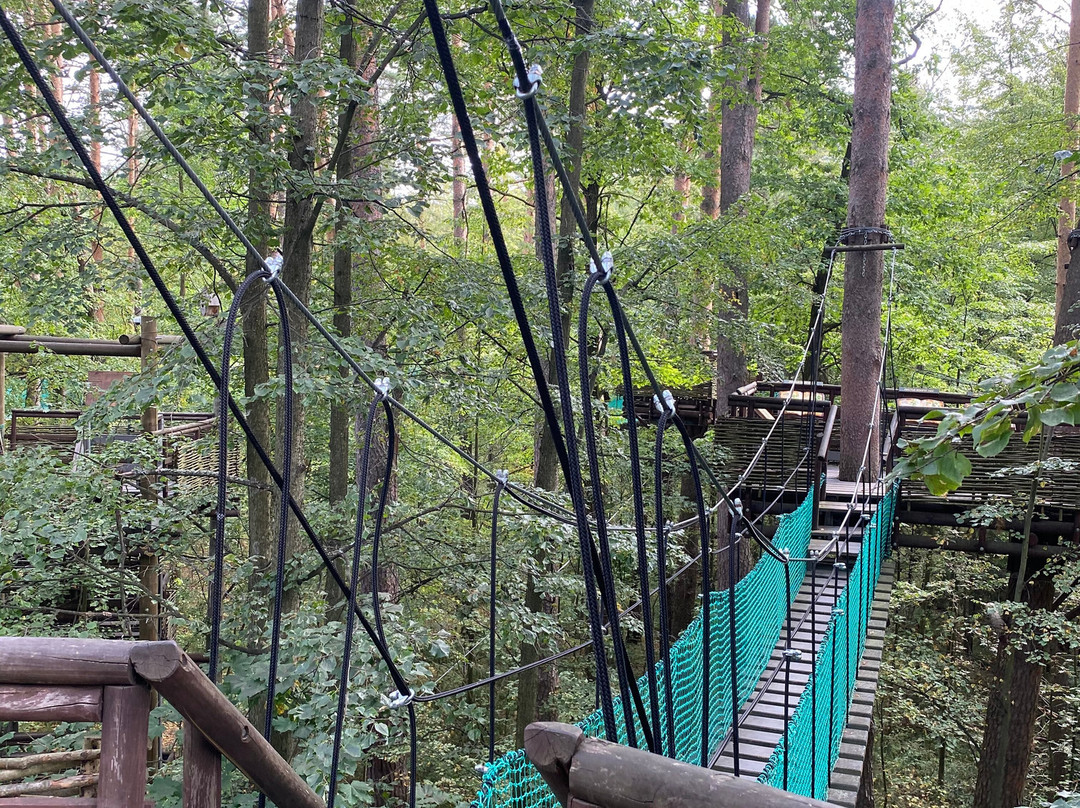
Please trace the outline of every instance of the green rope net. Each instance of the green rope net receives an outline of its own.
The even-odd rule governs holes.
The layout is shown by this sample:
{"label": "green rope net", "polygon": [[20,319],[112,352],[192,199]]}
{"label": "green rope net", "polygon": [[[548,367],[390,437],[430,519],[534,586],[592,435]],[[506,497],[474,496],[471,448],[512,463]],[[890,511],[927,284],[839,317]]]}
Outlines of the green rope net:
{"label": "green rope net", "polygon": [[[737,698],[740,705],[751,695],[779,639],[789,605],[799,589],[807,570],[806,563],[791,563],[790,587],[786,592],[783,564],[766,554],[735,587]],[[701,760],[703,633],[700,613],[671,647],[671,680],[674,705],[674,758],[696,764]],[[503,755],[488,766],[473,808],[545,808],[557,806],[557,800],[521,749]],[[728,591],[713,591],[710,597],[710,712],[708,753],[716,748],[732,724]],[[811,534],[813,511],[812,490],[795,511],[781,518],[773,543],[794,558],[806,558]],[[588,736],[603,737],[603,718],[598,710],[577,724]],[[665,667],[661,661],[656,667],[661,715],[665,715],[664,686]],[[627,741],[618,702],[615,706],[620,744]],[[647,678],[639,679],[639,689],[649,709]],[[663,721],[660,731],[664,750],[671,749]],[[637,739],[644,738],[635,715]]]}
{"label": "green rope net", "polygon": [[[864,649],[874,593],[883,560],[889,548],[897,490],[895,484],[881,501],[870,524],[864,532],[861,550],[842,592],[834,607],[825,636],[819,648],[813,674],[788,724],[787,745],[782,737],[758,781],[798,794],[822,800],[827,799],[830,772],[838,757],[850,700],[853,694],[860,660]],[[787,758],[787,747],[795,751]]]}

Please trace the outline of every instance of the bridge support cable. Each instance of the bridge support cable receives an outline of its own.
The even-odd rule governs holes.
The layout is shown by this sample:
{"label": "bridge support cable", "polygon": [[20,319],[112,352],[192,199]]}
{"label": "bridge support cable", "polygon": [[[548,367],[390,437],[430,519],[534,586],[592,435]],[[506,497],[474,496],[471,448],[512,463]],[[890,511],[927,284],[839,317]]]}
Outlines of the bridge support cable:
{"label": "bridge support cable", "polygon": [[[353,593],[336,568],[300,506],[290,493],[287,474],[279,471],[251,428],[243,412],[222,382],[220,375],[119,205],[116,198],[96,167],[62,107],[58,102],[4,9],[0,7],[0,27],[36,86],[100,195],[121,229],[207,374],[214,384],[280,491],[283,513],[294,515],[334,581],[350,603],[354,603]],[[379,634],[355,606],[354,611],[384,663],[401,696],[401,705],[407,705],[411,754],[411,769],[415,773],[416,759],[416,720],[411,691]],[[286,298],[296,299],[284,285],[278,281],[271,284],[283,309]],[[409,788],[409,804],[414,806],[416,779],[413,775]],[[273,707],[272,686],[269,691],[268,710]],[[275,590],[280,590],[280,576],[276,576]],[[280,628],[280,616],[275,616],[275,622]],[[292,439],[286,436],[286,447]]]}
{"label": "bridge support cable", "polygon": [[[209,378],[220,392],[221,382],[219,373],[129,222],[111,189],[94,165],[62,106],[57,102],[51,90],[4,9],[0,7],[0,28],[13,47],[79,160],[138,258]],[[348,597],[349,591],[347,584],[334,566],[324,546],[300,506],[289,494],[286,498],[290,510],[311,542],[339,589]],[[235,399],[225,391],[229,409],[280,491],[283,480],[281,473],[255,435]],[[374,628],[361,613],[358,617],[387,667],[395,685],[408,692],[408,686],[389,653],[379,642]],[[292,301],[291,291],[282,285],[283,294]]]}

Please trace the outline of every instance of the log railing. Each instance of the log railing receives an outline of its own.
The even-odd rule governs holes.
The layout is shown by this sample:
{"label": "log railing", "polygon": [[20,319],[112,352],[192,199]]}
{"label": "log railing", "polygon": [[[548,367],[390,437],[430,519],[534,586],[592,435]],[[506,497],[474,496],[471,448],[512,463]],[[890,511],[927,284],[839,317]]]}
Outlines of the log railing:
{"label": "log railing", "polygon": [[151,687],[172,704],[184,719],[183,808],[221,808],[221,755],[225,757],[279,808],[323,808],[323,802],[175,642],[137,642],[85,639],[0,637],[0,722],[17,720],[43,722],[70,721],[101,723],[101,743],[96,798],[24,796],[0,799],[1,808],[143,808],[146,794],[148,733]]}
{"label": "log railing", "polygon": [[528,725],[525,734],[525,752],[562,805],[568,808],[659,808],[809,808],[830,808],[826,803],[789,793],[748,779],[738,778],[636,749],[585,736],[579,727],[567,724],[541,722]]}
{"label": "log railing", "polygon": [[820,503],[825,496],[827,485],[827,478],[828,455],[838,413],[838,407],[835,403],[829,407],[818,448],[815,457],[815,470],[814,477],[815,485],[813,493],[813,528],[818,528],[820,524]]}

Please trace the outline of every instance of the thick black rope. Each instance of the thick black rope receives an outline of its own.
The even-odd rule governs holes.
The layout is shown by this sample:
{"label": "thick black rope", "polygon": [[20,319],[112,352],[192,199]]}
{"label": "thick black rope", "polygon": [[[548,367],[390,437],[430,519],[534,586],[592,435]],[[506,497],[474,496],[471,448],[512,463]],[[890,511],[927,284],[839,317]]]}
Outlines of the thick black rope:
{"label": "thick black rope", "polygon": [[[736,607],[736,580],[738,567],[736,538],[739,534],[739,527],[744,515],[739,508],[731,516],[731,522],[728,537],[728,604],[730,660],[730,679],[731,691],[733,772],[736,777],[741,776],[740,765],[739,705],[738,683]],[[786,574],[788,567],[785,563],[784,568]]]}
{"label": "thick black rope", "polygon": [[488,762],[491,763],[495,760],[496,708],[496,682],[494,681],[496,664],[497,567],[498,551],[497,547],[499,506],[501,496],[506,484],[506,472],[502,472],[498,477],[493,494],[491,525],[489,585],[489,635],[488,639],[489,673],[490,682],[488,688]]}
{"label": "thick black rope", "polygon": [[[650,750],[656,753],[662,753],[659,707],[656,677],[656,661],[648,567],[648,548],[637,419],[635,410],[630,356],[625,328],[620,317],[613,317],[614,321],[624,396],[624,418],[627,424],[635,534],[637,545],[637,563],[645,643],[647,686],[651,709],[651,733],[645,728]],[[612,303],[615,293],[608,277],[602,284],[613,315],[616,311],[617,297]],[[658,574],[658,581],[666,602],[665,574],[661,570]],[[662,512],[656,515],[658,526],[663,524]],[[602,266],[597,268],[598,272],[603,270]]]}
{"label": "thick black rope", "polygon": [[[218,422],[218,474],[216,495],[215,532],[212,551],[213,566],[209,597],[209,621],[210,625],[209,652],[209,678],[216,683],[219,671],[219,657],[224,585],[224,571],[228,450],[228,395],[219,395],[216,405]],[[229,390],[230,364],[231,352],[237,318],[241,304],[251,286],[257,281],[269,276],[262,270],[258,270],[243,281],[235,293],[226,318],[222,353],[221,376],[222,389]]]}
{"label": "thick black rope", "polygon": [[[282,477],[276,553],[276,564],[273,599],[273,609],[264,731],[263,735],[268,741],[271,737],[273,717],[275,713],[276,686],[280,644],[286,561],[286,555],[291,487],[290,483],[293,451],[293,414],[294,410],[293,371],[293,358],[290,322],[280,281],[275,277],[270,280],[280,312],[281,352],[284,380],[282,447]],[[258,808],[264,808],[267,796],[260,791],[258,799]]]}
{"label": "thick black rope", "polygon": [[[614,573],[611,562],[610,544],[606,528],[606,518],[593,413],[593,403],[589,374],[588,351],[588,312],[592,292],[600,277],[600,267],[587,278],[582,294],[578,322],[579,380],[581,389],[585,446],[591,483],[592,501],[601,561],[603,594],[606,612],[609,616],[620,688],[628,745],[637,746],[629,688],[634,676],[625,655],[625,645],[615,604]],[[650,672],[651,693],[655,712],[655,684],[653,676]],[[547,210],[546,201],[537,198],[538,210]],[[645,623],[645,633],[650,633],[652,628],[650,623]],[[538,151],[539,142],[534,136],[534,153]],[[545,232],[550,229],[545,221],[540,227]],[[537,185],[543,184],[542,173],[538,178]],[[649,601],[644,599],[643,610]],[[650,751],[657,752],[651,743]]]}
{"label": "thick black rope", "polygon": [[[221,379],[215,366],[128,220],[111,189],[95,166],[62,106],[57,102],[48,83],[4,10],[0,7],[0,27],[12,46],[84,168],[151,280],[206,373],[221,392]],[[302,509],[291,495],[285,495],[290,509],[339,588],[346,597],[350,597],[348,586],[337,570]],[[230,411],[273,480],[280,490],[283,480],[280,472],[255,434],[235,399],[226,391],[219,394],[227,396]],[[357,614],[362,625],[376,647],[399,691],[408,692],[408,685],[384,646],[379,642],[374,629],[362,614]],[[286,296],[292,296],[287,287],[282,287]]]}
{"label": "thick black rope", "polygon": [[358,499],[353,541],[353,554],[351,567],[350,584],[353,600],[347,611],[335,725],[334,737],[327,795],[327,808],[334,808],[336,796],[341,744],[347,701],[355,618],[356,597],[358,590],[365,505],[373,428],[380,398],[376,393],[376,398],[370,403],[365,421],[364,442],[360,455],[360,464],[357,480]]}
{"label": "thick black rope", "polygon": [[[612,701],[607,683],[608,672],[599,607],[595,598],[596,585],[591,548],[592,539],[585,512],[576,450],[572,463],[568,444],[573,441],[574,430],[570,429],[564,438],[551,396],[544,367],[534,340],[495,206],[493,198],[438,6],[437,0],[423,0],[452,105],[461,133],[462,142],[468,155],[478,194],[503,278],[522,337],[545,417],[574,506],[575,518],[579,540],[591,637],[598,680],[603,683],[601,701],[606,735],[610,741],[618,738]],[[549,306],[556,306],[556,323],[560,320],[557,291],[553,300],[549,289]],[[569,394],[561,395],[563,409],[572,406]],[[550,249],[550,232],[542,233]],[[561,347],[562,341],[555,339],[556,346]]]}
{"label": "thick black rope", "polygon": [[660,412],[657,427],[654,463],[654,490],[657,556],[659,629],[660,652],[663,669],[664,719],[667,736],[666,755],[674,759],[677,755],[674,725],[674,712],[670,646],[670,611],[666,577],[668,538],[668,526],[664,519],[663,468],[663,438],[672,411],[665,402],[657,398],[654,403]]}

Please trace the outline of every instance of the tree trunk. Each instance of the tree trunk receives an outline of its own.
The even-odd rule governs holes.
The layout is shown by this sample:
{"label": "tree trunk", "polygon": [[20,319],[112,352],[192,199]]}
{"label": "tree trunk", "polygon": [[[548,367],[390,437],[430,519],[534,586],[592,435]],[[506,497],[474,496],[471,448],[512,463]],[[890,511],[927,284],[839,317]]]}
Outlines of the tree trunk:
{"label": "tree trunk", "polygon": [[[1007,629],[1000,634],[994,678],[990,688],[982,745],[977,768],[974,808],[1012,808],[1021,804],[1032,751],[1036,720],[1039,712],[1039,697],[1043,668],[1029,654],[1040,651],[1033,644],[1015,651],[1010,648]],[[1037,574],[1029,586],[1028,609],[1048,609],[1054,601],[1053,578]]]}
{"label": "tree trunk", "polygon": [[[1073,307],[1080,302],[1080,263],[1072,270],[1072,254],[1078,245],[1078,238],[1070,239],[1070,229],[1076,221],[1076,204],[1072,194],[1075,188],[1075,182],[1069,179],[1064,186],[1066,192],[1060,202],[1060,214],[1058,226],[1056,302],[1054,343],[1061,343],[1073,338],[1077,327],[1080,323],[1080,311],[1074,311]],[[1072,0],[1064,105],[1065,123],[1069,133],[1065,148],[1075,152],[1079,145],[1076,136],[1080,111],[1080,0]],[[1075,169],[1076,163],[1062,163],[1061,174],[1063,178],[1069,176]],[[1080,230],[1080,222],[1075,226]]]}
{"label": "tree trunk", "polygon": [[[461,140],[460,127],[456,116],[451,113],[451,149],[453,237],[455,241],[460,247],[464,256],[465,243],[467,236],[466,207],[466,194],[467,190],[466,173],[466,156]],[[456,48],[461,48],[461,33],[453,33],[452,38],[452,45]]]}
{"label": "tree trunk", "polygon": [[[852,147],[852,165],[849,186],[848,227],[853,228],[879,228],[884,226],[890,125],[891,55],[894,0],[857,0]],[[856,480],[863,460],[868,428],[872,433],[869,446],[876,447],[879,424],[876,401],[881,345],[882,282],[884,259],[882,251],[848,253],[845,265],[842,328],[841,386],[842,392],[840,478],[846,480]],[[872,449],[867,460],[866,474],[876,478],[881,460]],[[856,236],[851,243],[876,243],[879,237]]]}
{"label": "tree trunk", "polygon": [[[281,274],[282,280],[305,306],[310,302],[312,273],[313,229],[312,215],[315,202],[309,191],[292,186],[287,190],[282,248],[284,258]],[[316,93],[296,93],[292,100],[291,117],[295,130],[288,158],[291,171],[297,176],[311,176],[317,163],[317,122]],[[322,47],[323,27],[323,0],[299,0],[296,9],[295,62],[300,63],[318,58]],[[307,465],[305,433],[305,407],[301,397],[295,396],[293,408],[292,494],[299,503],[304,499]],[[302,362],[306,352],[308,328],[306,320],[298,313],[289,308],[288,315],[292,333],[294,358],[298,372],[302,372]],[[300,545],[300,533],[298,521],[290,514],[286,544],[286,558],[293,557]],[[284,612],[294,611],[299,603],[299,590],[287,584],[283,605]],[[277,426],[279,457],[283,448],[285,424],[283,404],[277,407]],[[279,357],[279,372],[284,357]]]}
{"label": "tree trunk", "polygon": [[[556,268],[564,312],[564,333],[569,337],[569,305],[572,298],[572,282],[576,225],[568,194],[576,193],[580,185],[586,104],[586,87],[591,52],[584,46],[575,56],[571,77],[569,101],[569,123],[562,156],[571,179],[571,189],[564,192],[560,212]],[[521,745],[526,725],[537,720],[554,720],[557,716],[551,706],[551,697],[557,686],[557,670],[552,663],[520,674],[518,678],[518,702],[516,720],[516,739]],[[558,459],[547,423],[540,428],[534,466],[534,485],[547,490],[555,490],[558,477]],[[584,38],[592,29],[594,0],[575,0],[575,39]],[[524,605],[532,612],[549,611],[555,606],[538,592],[537,582],[529,577]],[[546,656],[546,650],[540,642],[524,641],[520,648],[522,665]],[[539,554],[535,560],[539,568],[549,562]],[[550,355],[547,365],[549,379],[555,366]],[[547,177],[538,177],[536,181],[545,182]],[[537,237],[537,249],[541,248],[541,240]]]}
{"label": "tree trunk", "polygon": [[[353,254],[351,245],[344,233],[352,214],[351,208],[345,199],[339,198],[336,211],[336,228],[333,261],[333,329],[343,339],[352,335],[353,274]],[[349,457],[353,413],[348,401],[338,396],[330,404],[328,476],[328,497],[331,507],[341,508],[348,495],[350,462]],[[327,620],[344,620],[345,600],[328,570],[326,580]],[[350,24],[340,37],[339,57],[344,64],[355,70],[359,59],[354,25]],[[349,136],[339,159],[336,172],[339,185],[348,182],[354,174],[353,143]],[[348,581],[348,556],[344,554],[333,563]],[[353,374],[349,368],[340,369],[343,382]],[[340,550],[350,542],[343,538],[331,549]],[[339,123],[339,129],[345,125],[344,114]]]}
{"label": "tree trunk", "polygon": [[[245,397],[248,401],[246,416],[256,437],[264,447],[272,446],[270,407],[267,399],[256,396],[256,390],[269,380],[269,353],[267,331],[267,291],[256,284],[250,290],[241,310]],[[262,583],[274,551],[271,536],[271,476],[249,441],[246,445],[246,471],[248,478],[260,484],[247,487],[249,557],[255,560],[255,572],[250,583],[253,593],[265,591]],[[265,256],[269,250],[268,234],[271,228],[269,195],[259,171],[253,167],[249,172],[248,233],[259,255],[246,255],[246,270],[248,274],[258,269],[260,255]],[[248,59],[255,63],[265,60],[269,47],[269,0],[248,0]],[[264,126],[253,124],[249,126],[249,138],[256,150],[268,148],[270,134]],[[257,81],[250,84],[254,105],[265,107],[269,99],[269,89]],[[248,641],[253,645],[260,644],[261,623],[251,620],[252,633]]]}
{"label": "tree trunk", "polygon": [[[720,155],[720,185],[718,199],[718,214],[725,215],[750,189],[754,140],[761,94],[761,77],[762,59],[759,51],[745,72],[735,74],[729,82],[727,99],[721,104],[722,135]],[[721,417],[727,414],[729,395],[747,380],[746,358],[740,346],[737,334],[740,322],[745,322],[749,311],[748,285],[744,267],[730,262],[727,269],[731,279],[718,281],[720,304],[718,317],[719,322],[714,383],[716,416]],[[743,32],[749,28],[749,0],[728,0],[722,12],[737,23]],[[770,0],[758,0],[755,27],[755,36],[762,41],[769,32]],[[732,48],[732,27],[725,26],[724,49]]]}

